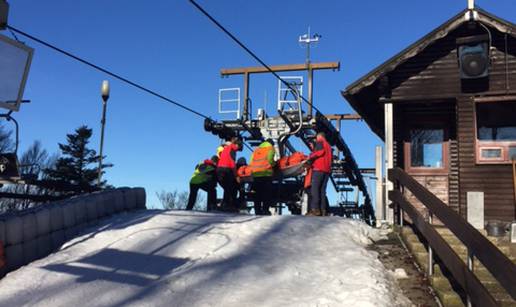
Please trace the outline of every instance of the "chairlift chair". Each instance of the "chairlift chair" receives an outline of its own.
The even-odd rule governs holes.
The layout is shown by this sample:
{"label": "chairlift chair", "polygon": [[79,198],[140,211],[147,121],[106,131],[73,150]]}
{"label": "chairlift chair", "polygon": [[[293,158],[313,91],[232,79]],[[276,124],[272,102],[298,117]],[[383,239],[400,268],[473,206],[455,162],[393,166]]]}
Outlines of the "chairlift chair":
{"label": "chairlift chair", "polygon": [[15,182],[20,179],[19,164],[17,154],[19,143],[19,126],[16,120],[12,117],[13,112],[19,111],[20,106],[23,101],[23,95],[31,63],[34,50],[22,43],[0,34],[0,108],[8,110],[7,113],[0,114],[0,117],[15,124],[15,130],[16,134],[15,147],[13,152],[0,152],[0,181]]}

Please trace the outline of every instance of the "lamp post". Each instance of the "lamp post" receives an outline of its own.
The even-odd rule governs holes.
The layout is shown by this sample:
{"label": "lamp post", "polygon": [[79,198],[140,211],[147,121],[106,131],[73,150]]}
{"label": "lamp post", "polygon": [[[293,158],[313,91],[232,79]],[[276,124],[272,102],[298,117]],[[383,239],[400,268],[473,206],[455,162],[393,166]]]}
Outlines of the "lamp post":
{"label": "lamp post", "polygon": [[105,80],[102,83],[101,90],[101,94],[103,102],[103,109],[101,123],[101,135],[99,155],[98,178],[97,184],[99,188],[101,186],[102,174],[102,166],[103,154],[104,132],[106,117],[107,100],[109,99],[110,91],[109,81]]}

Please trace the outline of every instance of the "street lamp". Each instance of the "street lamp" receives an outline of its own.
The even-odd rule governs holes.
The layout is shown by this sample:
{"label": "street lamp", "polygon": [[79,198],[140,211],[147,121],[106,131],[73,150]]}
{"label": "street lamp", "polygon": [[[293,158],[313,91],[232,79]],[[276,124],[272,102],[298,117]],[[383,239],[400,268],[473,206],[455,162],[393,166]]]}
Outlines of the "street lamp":
{"label": "street lamp", "polygon": [[110,92],[110,90],[109,81],[105,80],[102,83],[101,90],[101,94],[103,102],[103,109],[101,123],[101,135],[99,155],[98,178],[97,184],[99,188],[101,186],[102,168],[103,152],[104,134],[106,115],[107,102],[109,98]]}

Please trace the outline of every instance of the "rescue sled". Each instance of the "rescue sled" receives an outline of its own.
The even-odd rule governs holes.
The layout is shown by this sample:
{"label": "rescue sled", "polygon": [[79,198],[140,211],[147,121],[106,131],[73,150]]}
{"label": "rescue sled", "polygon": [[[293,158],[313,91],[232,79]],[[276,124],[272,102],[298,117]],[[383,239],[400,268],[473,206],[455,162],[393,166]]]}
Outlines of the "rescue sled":
{"label": "rescue sled", "polygon": [[[276,178],[283,178],[296,177],[301,175],[304,173],[307,160],[307,156],[301,152],[296,152],[291,155],[283,157],[278,161],[274,176]],[[238,169],[237,174],[240,182],[252,182],[252,174],[250,166],[243,166]]]}

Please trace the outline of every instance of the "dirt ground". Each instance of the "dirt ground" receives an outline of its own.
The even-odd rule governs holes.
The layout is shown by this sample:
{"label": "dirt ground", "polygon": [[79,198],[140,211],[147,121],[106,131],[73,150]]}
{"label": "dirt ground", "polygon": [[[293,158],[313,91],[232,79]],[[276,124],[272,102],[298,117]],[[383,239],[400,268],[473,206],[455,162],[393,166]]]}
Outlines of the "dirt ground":
{"label": "dirt ground", "polygon": [[402,268],[407,274],[407,278],[398,278],[396,279],[405,296],[411,300],[414,306],[427,307],[439,306],[431,292],[428,280],[426,278],[422,273],[418,271],[411,256],[404,248],[395,233],[389,233],[389,239],[378,241],[369,248],[379,253],[378,258],[388,270],[393,271],[396,269]]}

